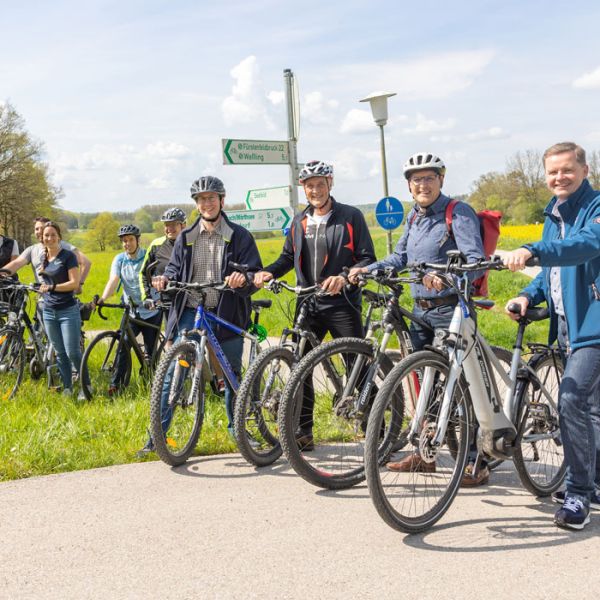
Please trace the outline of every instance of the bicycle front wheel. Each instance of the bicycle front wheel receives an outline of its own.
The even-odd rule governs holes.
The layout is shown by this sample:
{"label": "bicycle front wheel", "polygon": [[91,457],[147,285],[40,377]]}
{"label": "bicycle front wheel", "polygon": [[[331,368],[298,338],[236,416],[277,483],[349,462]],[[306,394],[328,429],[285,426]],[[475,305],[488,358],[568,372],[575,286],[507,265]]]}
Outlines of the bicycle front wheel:
{"label": "bicycle front wheel", "polygon": [[0,330],[0,400],[6,401],[11,399],[15,396],[23,377],[26,358],[25,347],[21,335],[14,329],[9,327],[4,329]]}
{"label": "bicycle front wheel", "polygon": [[[91,400],[93,394],[107,394],[110,387],[115,384],[115,375],[117,367],[117,354],[120,342],[120,334],[115,331],[105,331],[96,336],[87,347],[82,357],[81,374],[81,388],[87,400]],[[117,387],[125,387],[129,384],[132,366],[131,361],[131,354],[128,348],[125,354],[125,366],[122,381],[116,383]]]}
{"label": "bicycle front wheel", "polygon": [[185,463],[195,450],[200,435],[204,413],[204,380],[202,376],[202,360],[197,359],[196,352],[197,344],[189,339],[175,343],[172,347],[165,351],[154,376],[151,393],[150,406],[150,430],[156,453],[167,465],[176,466]]}
{"label": "bicycle front wheel", "polygon": [[564,368],[562,361],[557,353],[548,352],[543,354],[534,355],[529,362],[529,366],[533,369],[541,384],[549,393],[553,400],[552,402],[530,381],[523,382],[520,388],[517,406],[520,407],[521,417],[519,421],[517,443],[514,453],[514,463],[522,483],[526,489],[536,496],[548,496],[562,484],[566,469],[563,448],[560,436],[558,405],[559,388]]}
{"label": "bicycle front wheel", "polygon": [[[436,352],[420,350],[404,359],[394,367],[387,377],[376,398],[368,423],[365,450],[365,470],[371,498],[379,514],[388,525],[406,533],[417,533],[427,529],[440,519],[450,506],[458,490],[467,459],[471,425],[471,406],[469,393],[463,380],[455,385],[448,411],[448,420],[442,443],[438,446],[433,443],[440,426],[441,409],[449,371],[448,358]],[[390,424],[402,421],[404,430],[411,428],[407,446],[403,450],[392,455],[392,461],[385,464],[380,449],[380,439]],[[415,387],[415,380],[419,381],[417,402],[407,401]],[[392,417],[396,411],[400,411],[396,418]]]}
{"label": "bicycle front wheel", "polygon": [[282,452],[278,437],[277,416],[284,387],[289,380],[294,362],[294,356],[291,350],[280,346],[265,349],[257,356],[246,373],[236,395],[234,421],[235,435],[240,452],[247,461],[259,467],[270,465],[281,456]]}
{"label": "bicycle front wheel", "polygon": [[[379,355],[379,361],[374,363],[374,349],[370,342],[357,338],[339,338],[318,347],[307,354],[294,370],[284,391],[278,417],[280,440],[285,455],[296,472],[306,480],[314,485],[328,489],[342,489],[350,487],[364,480],[363,448],[366,425],[366,416],[374,398],[386,375],[392,369],[392,361],[384,354]],[[367,384],[371,386],[367,394],[368,406],[361,417],[356,414],[357,399]]]}

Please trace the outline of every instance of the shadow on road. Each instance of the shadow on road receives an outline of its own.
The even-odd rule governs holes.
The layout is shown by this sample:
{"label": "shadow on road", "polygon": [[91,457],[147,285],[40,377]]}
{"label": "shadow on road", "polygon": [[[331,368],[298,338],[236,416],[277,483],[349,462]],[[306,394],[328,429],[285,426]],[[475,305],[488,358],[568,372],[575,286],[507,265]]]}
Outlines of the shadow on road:
{"label": "shadow on road", "polygon": [[[186,476],[213,479],[233,479],[253,477],[259,475],[263,475],[283,477],[295,477],[296,475],[287,462],[281,460],[269,466],[259,468],[249,464],[240,455],[232,455],[225,459],[221,456],[209,456],[203,457],[199,456],[189,460],[183,465],[171,468],[172,472],[177,474]],[[219,474],[202,472],[202,464],[212,461],[218,461],[222,462],[224,472]]]}

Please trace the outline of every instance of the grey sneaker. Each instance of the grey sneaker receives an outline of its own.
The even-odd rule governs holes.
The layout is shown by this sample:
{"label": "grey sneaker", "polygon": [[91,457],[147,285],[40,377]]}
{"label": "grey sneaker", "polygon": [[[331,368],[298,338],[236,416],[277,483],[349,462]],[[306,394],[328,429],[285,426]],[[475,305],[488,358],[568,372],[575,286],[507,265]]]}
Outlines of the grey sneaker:
{"label": "grey sneaker", "polygon": [[72,388],[66,388],[62,390],[62,395],[66,397],[71,397],[73,396],[73,392]]}
{"label": "grey sneaker", "polygon": [[84,389],[80,389],[77,396],[77,400],[80,402],[84,402],[88,400],[87,399],[83,390]]}
{"label": "grey sneaker", "polygon": [[[598,489],[596,489],[590,501],[590,509],[600,511],[600,494]],[[566,492],[563,490],[552,493],[551,497],[552,501],[559,504],[563,504],[565,501]]]}

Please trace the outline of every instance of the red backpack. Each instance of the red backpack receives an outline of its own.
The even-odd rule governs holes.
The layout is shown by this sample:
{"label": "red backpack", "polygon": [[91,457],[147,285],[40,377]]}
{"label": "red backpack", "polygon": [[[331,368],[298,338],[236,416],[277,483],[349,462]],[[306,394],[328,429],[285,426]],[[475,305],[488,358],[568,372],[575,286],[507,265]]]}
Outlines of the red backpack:
{"label": "red backpack", "polygon": [[[481,210],[477,215],[480,225],[480,230],[483,246],[485,258],[489,259],[495,252],[500,233],[500,223],[502,216],[501,211],[489,210]],[[473,296],[487,297],[488,293],[488,270],[482,276],[473,281]],[[448,204],[445,211],[445,219],[449,235],[453,235],[452,230],[453,208],[459,202],[453,198]],[[411,225],[416,215],[416,213],[411,221]]]}

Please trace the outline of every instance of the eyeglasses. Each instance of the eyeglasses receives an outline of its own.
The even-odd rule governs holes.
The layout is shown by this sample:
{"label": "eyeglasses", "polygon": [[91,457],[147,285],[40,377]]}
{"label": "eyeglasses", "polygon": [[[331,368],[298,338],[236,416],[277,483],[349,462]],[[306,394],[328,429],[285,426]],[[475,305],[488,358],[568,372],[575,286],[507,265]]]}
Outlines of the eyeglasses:
{"label": "eyeglasses", "polygon": [[438,174],[434,176],[413,177],[410,179],[410,183],[415,185],[417,186],[421,184],[431,184],[436,181],[437,177],[438,179]]}

